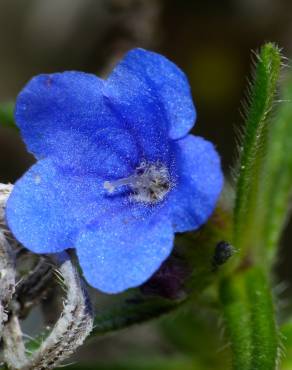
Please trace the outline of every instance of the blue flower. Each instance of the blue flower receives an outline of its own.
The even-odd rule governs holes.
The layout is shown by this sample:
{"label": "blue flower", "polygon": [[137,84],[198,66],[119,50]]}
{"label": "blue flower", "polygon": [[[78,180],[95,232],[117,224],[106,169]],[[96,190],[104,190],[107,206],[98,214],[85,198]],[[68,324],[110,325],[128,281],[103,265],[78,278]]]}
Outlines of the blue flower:
{"label": "blue flower", "polygon": [[93,75],[80,72],[68,72],[36,76],[22,90],[17,99],[15,117],[28,150],[33,153],[37,161],[15,185],[7,204],[6,212],[8,225],[17,239],[30,250],[36,253],[57,253],[69,248],[76,248],[78,258],[88,283],[104,292],[115,293],[140,285],[152,275],[169,255],[173,247],[174,233],[195,230],[203,224],[212,213],[221,190],[223,181],[219,158],[212,144],[201,138],[188,134],[194,123],[196,116],[187,79],[179,68],[162,56],[142,49],[134,49],[127,54],[107,79],[103,80]]}

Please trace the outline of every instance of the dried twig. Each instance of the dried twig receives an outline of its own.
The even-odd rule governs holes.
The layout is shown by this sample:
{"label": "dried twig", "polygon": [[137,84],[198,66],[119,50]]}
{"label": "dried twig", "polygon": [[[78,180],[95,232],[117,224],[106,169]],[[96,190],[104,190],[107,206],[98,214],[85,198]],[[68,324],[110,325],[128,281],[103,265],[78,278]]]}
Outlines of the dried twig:
{"label": "dried twig", "polygon": [[22,369],[28,362],[25,352],[25,346],[23,340],[22,333],[19,321],[16,315],[12,314],[12,315],[9,319],[9,321],[5,324],[3,332],[4,350],[4,358],[10,369]]}
{"label": "dried twig", "polygon": [[91,331],[93,326],[93,316],[88,296],[83,283],[68,256],[61,263],[58,273],[67,291],[67,298],[64,304],[63,312],[60,317],[48,338],[43,342],[40,348],[33,356],[30,366],[25,368],[25,370],[33,369],[36,370],[41,370],[53,368],[71,355],[84,341]]}
{"label": "dried twig", "polygon": [[15,289],[15,273],[13,256],[8,243],[0,228],[0,336],[3,329],[3,324],[8,320],[7,309],[10,302]]}
{"label": "dried twig", "polygon": [[4,352],[4,358],[10,368],[19,368],[26,362],[25,349],[22,339],[22,334],[18,318],[12,313],[8,314],[8,307],[15,291],[15,276],[16,272],[15,267],[15,256],[11,245],[10,244],[11,236],[7,229],[4,218],[6,201],[12,189],[12,185],[6,185],[0,184],[0,306],[1,334],[3,334]]}
{"label": "dried twig", "polygon": [[4,209],[7,197],[11,189],[11,185],[0,185],[0,336],[2,335],[3,329],[3,324],[8,320],[7,309],[8,305],[10,302],[15,289],[15,267],[13,255],[9,244],[5,236],[6,232],[4,220]]}

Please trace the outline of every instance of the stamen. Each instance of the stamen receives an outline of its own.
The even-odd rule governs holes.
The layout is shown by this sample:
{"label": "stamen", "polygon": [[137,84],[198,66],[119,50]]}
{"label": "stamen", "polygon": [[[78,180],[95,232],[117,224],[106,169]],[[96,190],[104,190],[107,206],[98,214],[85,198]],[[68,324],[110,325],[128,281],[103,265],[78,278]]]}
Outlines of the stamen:
{"label": "stamen", "polygon": [[126,178],[119,179],[114,181],[104,181],[104,187],[110,195],[118,188],[122,186],[129,186],[132,190],[132,198],[138,202],[151,203],[155,203],[160,201],[163,199],[170,189],[171,185],[168,169],[162,164],[158,162],[156,163],[146,163],[144,160],[136,169],[134,174]]}

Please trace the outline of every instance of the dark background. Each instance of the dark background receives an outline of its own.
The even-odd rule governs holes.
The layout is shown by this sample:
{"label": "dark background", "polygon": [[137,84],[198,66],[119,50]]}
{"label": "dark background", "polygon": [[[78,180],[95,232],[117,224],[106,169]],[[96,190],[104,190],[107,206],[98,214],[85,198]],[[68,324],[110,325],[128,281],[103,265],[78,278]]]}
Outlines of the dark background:
{"label": "dark background", "polygon": [[[266,41],[274,41],[282,47],[286,57],[292,54],[292,0],[200,0],[196,1],[178,0],[174,1],[138,0],[26,0],[10,1],[0,0],[0,102],[14,101],[19,91],[31,76],[44,72],[53,72],[67,70],[81,70],[105,75],[124,52],[136,46],[152,49],[165,55],[181,67],[189,77],[198,113],[197,125],[194,132],[207,138],[215,143],[221,155],[225,172],[227,175],[234,161],[235,151],[235,131],[243,123],[240,112],[248,77],[251,72],[252,50],[256,50]],[[0,126],[0,182],[14,182],[33,163],[33,159],[26,151],[17,132]],[[288,280],[292,263],[292,254],[289,250],[289,231],[286,235],[278,269],[279,281]]]}
{"label": "dark background", "polygon": [[[116,60],[128,49],[137,46],[153,49],[167,56],[176,63],[185,71],[189,78],[198,112],[198,119],[195,133],[206,137],[215,142],[222,157],[224,168],[228,170],[234,159],[234,128],[242,123],[240,108],[251,66],[251,50],[257,50],[264,41],[275,41],[283,48],[286,55],[291,54],[292,42],[292,2],[288,0],[193,0],[160,1],[152,0],[28,0],[9,1],[0,0],[0,102],[14,100],[19,91],[31,76],[44,72],[53,72],[67,70],[80,70],[104,74],[109,71]],[[1,128],[0,143],[0,181],[15,181],[25,170],[32,160],[26,154],[15,135]]]}

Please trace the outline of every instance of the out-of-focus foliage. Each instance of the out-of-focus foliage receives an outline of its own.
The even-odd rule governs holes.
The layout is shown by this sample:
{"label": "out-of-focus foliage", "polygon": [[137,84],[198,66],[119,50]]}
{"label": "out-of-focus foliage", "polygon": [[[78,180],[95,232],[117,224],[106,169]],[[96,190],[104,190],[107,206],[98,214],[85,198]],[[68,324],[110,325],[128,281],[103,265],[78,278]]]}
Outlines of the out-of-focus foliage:
{"label": "out-of-focus foliage", "polygon": [[10,103],[2,104],[0,106],[0,126],[7,127],[15,128],[16,130],[16,127],[13,114],[14,106],[14,105],[11,101]]}

